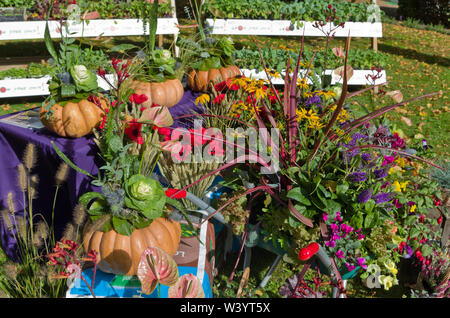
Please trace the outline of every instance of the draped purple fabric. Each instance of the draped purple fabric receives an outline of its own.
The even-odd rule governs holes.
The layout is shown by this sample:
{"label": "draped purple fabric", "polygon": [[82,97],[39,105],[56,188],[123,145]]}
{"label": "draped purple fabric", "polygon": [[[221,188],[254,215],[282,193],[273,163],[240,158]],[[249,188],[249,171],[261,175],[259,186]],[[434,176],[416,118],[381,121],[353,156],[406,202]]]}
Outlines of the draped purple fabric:
{"label": "draped purple fabric", "polygon": [[[73,209],[77,203],[78,197],[86,192],[100,190],[90,183],[91,179],[87,176],[70,169],[67,181],[59,188],[54,210],[53,205],[56,187],[54,178],[59,165],[62,161],[55,151],[51,143],[53,141],[66,156],[79,167],[94,175],[98,173],[98,167],[103,164],[97,153],[97,147],[92,139],[92,135],[74,139],[60,137],[44,129],[29,129],[13,125],[0,121],[0,209],[4,211],[8,206],[7,201],[8,193],[12,193],[16,212],[16,219],[24,214],[24,202],[23,193],[18,185],[18,179],[17,168],[22,161],[24,151],[28,143],[33,143],[37,150],[37,164],[31,171],[31,175],[37,175],[39,179],[38,193],[37,198],[32,201],[32,209],[33,219],[35,223],[39,221],[42,215],[50,225],[52,217],[52,211],[54,211],[54,226],[56,238],[60,238],[64,230],[65,225],[71,220]],[[187,90],[178,104],[169,109],[175,120],[173,127],[189,127],[189,122],[185,119],[175,119],[178,117],[196,110],[195,99],[199,95]],[[4,221],[0,216],[0,231],[2,248],[10,258],[17,259],[14,236],[12,231],[8,230]],[[28,215],[28,203],[25,199],[25,215]],[[0,118],[11,116],[7,115]]]}

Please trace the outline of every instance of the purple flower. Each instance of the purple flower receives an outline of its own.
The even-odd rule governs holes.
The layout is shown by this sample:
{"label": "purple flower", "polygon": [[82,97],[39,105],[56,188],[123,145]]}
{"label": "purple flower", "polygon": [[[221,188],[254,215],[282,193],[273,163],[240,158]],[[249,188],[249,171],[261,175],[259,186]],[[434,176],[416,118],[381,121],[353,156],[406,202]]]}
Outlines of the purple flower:
{"label": "purple flower", "polygon": [[325,244],[327,246],[332,248],[335,247],[335,241],[331,240],[330,241],[326,241]]}
{"label": "purple flower", "polygon": [[389,169],[385,168],[380,168],[382,169],[377,169],[374,171],[374,175],[376,179],[378,179],[385,178],[388,174]]}
{"label": "purple flower", "polygon": [[366,260],[363,258],[359,258],[357,259],[358,265],[365,269],[367,268],[367,265],[365,265]]}
{"label": "purple flower", "polygon": [[412,201],[408,201],[407,205],[410,207],[416,204],[416,203]]}
{"label": "purple flower", "polygon": [[350,272],[352,271],[357,267],[348,263],[346,263],[347,270]]}
{"label": "purple flower", "polygon": [[305,106],[310,107],[314,105],[318,105],[319,106],[322,102],[321,98],[317,95],[313,95],[312,97],[307,98],[305,102]]}
{"label": "purple flower", "polygon": [[336,213],[335,221],[342,222],[342,217],[341,219],[340,213],[338,210]]}
{"label": "purple flower", "polygon": [[403,207],[403,204],[400,203],[398,199],[394,199],[392,203],[396,206],[395,207],[399,209]]}
{"label": "purple flower", "polygon": [[390,192],[388,193],[380,193],[373,197],[374,200],[377,205],[380,204],[387,202],[388,202],[394,198],[395,194],[394,192]]}
{"label": "purple flower", "polygon": [[413,255],[414,252],[411,246],[407,245],[405,245],[405,250],[407,255],[404,257],[408,259],[409,258]]}
{"label": "purple flower", "polygon": [[426,139],[423,139],[422,142],[423,149],[426,151],[427,149],[428,151],[429,146]]}
{"label": "purple flower", "polygon": [[364,161],[369,162],[371,159],[371,157],[369,153],[363,153],[361,156],[363,160],[366,160]]}
{"label": "purple flower", "polygon": [[363,191],[357,196],[357,198],[358,202],[362,204],[363,203],[367,202],[371,197],[373,193],[373,190],[371,189],[367,189]]}
{"label": "purple flower", "polygon": [[338,250],[336,253],[336,257],[340,258],[344,258],[344,252],[342,250]]}
{"label": "purple flower", "polygon": [[384,166],[391,163],[395,161],[395,156],[385,156],[384,159],[383,164],[382,162],[382,166]]}
{"label": "purple flower", "polygon": [[351,181],[356,183],[357,182],[362,182],[366,180],[367,178],[367,176],[365,172],[355,172],[350,174],[350,179]]}
{"label": "purple flower", "polygon": [[328,218],[328,214],[325,212],[324,211],[322,217],[324,222],[326,222]]}

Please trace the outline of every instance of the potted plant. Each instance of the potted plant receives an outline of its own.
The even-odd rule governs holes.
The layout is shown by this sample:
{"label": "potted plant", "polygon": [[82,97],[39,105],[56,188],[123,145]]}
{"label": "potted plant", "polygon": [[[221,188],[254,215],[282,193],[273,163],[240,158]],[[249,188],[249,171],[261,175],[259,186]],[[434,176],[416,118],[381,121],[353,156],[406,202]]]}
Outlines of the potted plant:
{"label": "potted plant", "polygon": [[[57,51],[54,46],[51,38],[47,19],[44,36],[46,47],[52,58],[56,69],[56,75],[52,76],[49,82],[49,87],[50,95],[42,104],[40,111],[40,117],[41,121],[46,128],[62,137],[68,137],[77,138],[90,134],[101,122],[108,104],[107,100],[101,95],[95,72],[87,67],[92,54],[82,54],[81,43],[78,45],[74,44],[75,38],[69,38],[69,25],[61,20],[61,28],[64,26],[65,32],[61,29],[61,39],[60,49]],[[94,99],[99,101],[99,103],[93,103]]]}
{"label": "potted plant", "polygon": [[203,1],[199,6],[195,0],[195,11],[194,18],[198,27],[198,35],[193,38],[179,38],[179,43],[180,49],[187,71],[185,75],[188,87],[194,92],[207,91],[213,85],[220,81],[224,81],[241,74],[240,70],[233,62],[234,44],[231,38],[227,37],[214,38],[206,35],[200,15],[202,11]]}
{"label": "potted plant", "polygon": [[[79,197],[79,202],[86,208],[89,219],[83,233],[83,246],[85,250],[96,250],[98,254],[98,268],[106,272],[128,276],[135,275],[141,254],[149,246],[160,248],[172,256],[177,250],[181,235],[180,223],[169,219],[170,205],[185,213],[179,202],[166,196],[164,187],[157,181],[151,178],[159,156],[163,149],[162,139],[166,133],[165,128],[173,124],[173,120],[167,107],[163,106],[145,107],[144,103],[148,97],[144,94],[136,94],[128,85],[130,62],[113,59],[112,64],[117,81],[113,86],[111,107],[105,110],[107,114],[103,119],[101,125],[94,131],[95,141],[99,149],[99,154],[105,163],[99,168],[100,174],[95,177],[77,167],[54,145],[57,152],[72,168],[93,178],[92,184],[99,187],[99,191],[88,192]],[[99,74],[106,82],[105,72],[100,67]]]}
{"label": "potted plant", "polygon": [[135,59],[136,68],[131,79],[131,86],[137,94],[145,94],[148,99],[144,102],[144,106],[150,106],[153,104],[171,107],[177,104],[181,99],[184,93],[184,89],[181,81],[177,78],[175,68],[176,61],[172,56],[170,51],[162,48],[155,49],[155,44],[157,24],[158,5],[158,1],[154,1],[148,15],[145,1],[142,5],[142,11],[144,26],[144,33],[149,26],[149,34],[144,34],[145,46],[141,52],[142,54]]}

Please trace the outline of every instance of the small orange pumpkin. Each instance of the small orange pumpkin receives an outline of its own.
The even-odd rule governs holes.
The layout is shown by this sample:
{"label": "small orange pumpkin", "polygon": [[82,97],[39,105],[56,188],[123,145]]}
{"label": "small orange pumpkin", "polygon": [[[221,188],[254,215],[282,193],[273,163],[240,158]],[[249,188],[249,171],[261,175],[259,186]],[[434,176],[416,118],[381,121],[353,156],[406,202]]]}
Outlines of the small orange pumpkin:
{"label": "small orange pumpkin", "polygon": [[83,247],[86,254],[91,250],[95,250],[98,252],[97,259],[97,265],[102,271],[119,275],[133,276],[137,274],[137,268],[142,254],[147,247],[159,247],[172,256],[176,253],[181,237],[181,227],[179,223],[161,217],[153,220],[149,226],[139,229],[135,229],[130,236],[122,235],[113,230],[107,232],[90,230],[88,225],[83,236]]}
{"label": "small orange pumpkin", "polygon": [[78,102],[69,102],[63,106],[57,103],[52,106],[53,113],[47,118],[48,110],[41,106],[40,113],[40,119],[43,125],[49,130],[60,136],[65,137],[78,138],[90,134],[102,121],[102,119],[105,115],[104,109],[108,108],[108,103],[106,99],[102,97],[99,97],[100,104],[102,109],[94,103],[87,100],[82,100]]}
{"label": "small orange pumpkin", "polygon": [[151,82],[131,81],[130,87],[134,90],[136,94],[144,94],[148,97],[147,101],[143,103],[143,106],[149,107],[153,104],[169,107],[176,105],[181,99],[184,93],[184,88],[179,79],[169,79],[163,82]]}
{"label": "small orange pumpkin", "polygon": [[236,76],[241,75],[240,69],[235,65],[230,65],[230,66],[219,68],[221,69],[211,69],[207,71],[192,70],[188,73],[186,77],[188,86],[191,90],[196,92],[207,91],[210,87],[211,83],[213,85],[221,81],[225,81]]}

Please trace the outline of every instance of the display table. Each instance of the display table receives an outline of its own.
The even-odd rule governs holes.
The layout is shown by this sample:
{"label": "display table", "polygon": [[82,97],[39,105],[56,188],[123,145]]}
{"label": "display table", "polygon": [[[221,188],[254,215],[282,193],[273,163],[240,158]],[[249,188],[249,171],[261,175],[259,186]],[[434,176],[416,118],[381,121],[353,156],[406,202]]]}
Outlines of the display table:
{"label": "display table", "polygon": [[[7,197],[9,192],[13,194],[15,208],[17,215],[23,215],[24,207],[23,195],[18,185],[18,179],[17,168],[21,163],[24,151],[28,143],[33,143],[37,150],[37,163],[32,171],[32,175],[37,175],[39,179],[38,193],[37,198],[33,200],[33,215],[42,214],[50,224],[55,190],[55,175],[59,165],[62,161],[55,151],[51,143],[52,141],[73,162],[78,166],[93,175],[97,175],[98,167],[103,164],[97,153],[97,147],[92,139],[92,135],[74,139],[60,137],[43,128],[37,116],[27,118],[22,116],[27,112],[21,112],[0,117],[0,209],[8,208]],[[56,239],[60,238],[66,224],[71,220],[73,209],[77,203],[79,196],[88,191],[94,191],[99,189],[90,184],[90,178],[71,169],[70,169],[67,180],[59,190],[54,211],[55,231]],[[186,121],[175,119],[180,116],[191,113],[196,109],[194,102],[198,94],[190,91],[186,91],[181,101],[170,109],[171,113],[175,120],[174,127],[187,126]],[[7,255],[12,259],[16,259],[15,250],[15,242],[12,231],[8,231],[1,217],[0,217],[0,230],[2,247]],[[35,222],[40,221],[37,217]]]}

